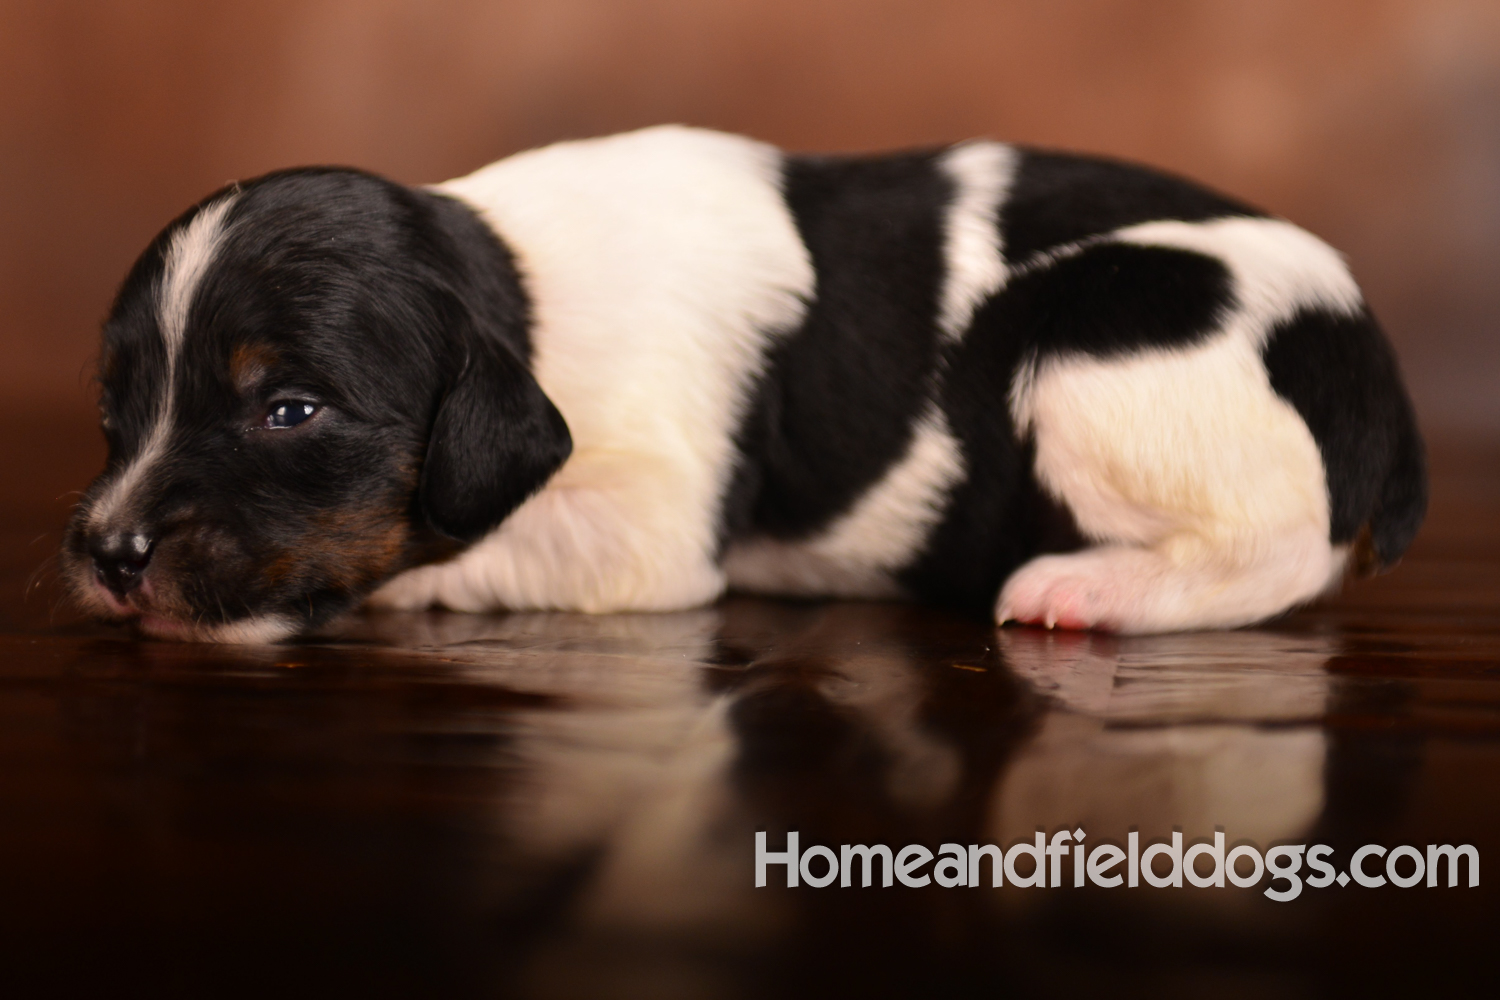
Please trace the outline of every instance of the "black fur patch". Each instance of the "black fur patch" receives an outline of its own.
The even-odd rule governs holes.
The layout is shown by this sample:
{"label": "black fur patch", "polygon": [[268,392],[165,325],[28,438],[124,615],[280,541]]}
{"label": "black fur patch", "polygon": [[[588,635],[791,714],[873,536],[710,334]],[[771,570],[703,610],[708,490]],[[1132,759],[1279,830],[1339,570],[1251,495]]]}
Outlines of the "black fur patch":
{"label": "black fur patch", "polygon": [[975,317],[969,338],[1000,335],[1014,340],[1036,355],[1079,353],[1108,357],[1150,347],[1173,348],[1192,344],[1217,327],[1224,313],[1235,305],[1231,276],[1221,261],[1189,250],[1104,242],[1046,267],[1019,275]]}
{"label": "black fur patch", "polygon": [[1260,211],[1171,175],[1113,160],[1025,149],[1000,216],[1005,257],[1016,263],[1054,247],[1106,233],[1125,226],[1157,220],[1201,221],[1226,216],[1262,216]]}
{"label": "black fur patch", "polygon": [[770,352],[737,441],[742,456],[724,507],[727,537],[754,530],[789,539],[809,535],[849,508],[906,451],[914,418],[928,396],[938,352],[937,303],[944,278],[942,225],[953,186],[937,167],[937,154],[920,153],[874,159],[792,157],[785,163],[784,192],[816,271],[816,291],[801,328],[780,338]]}
{"label": "black fur patch", "polygon": [[1411,405],[1401,384],[1393,351],[1369,312],[1351,316],[1307,309],[1275,327],[1262,354],[1274,390],[1298,410],[1320,448],[1327,476],[1331,518],[1330,539],[1335,544],[1349,543],[1368,524],[1375,553],[1383,565],[1394,563],[1410,544],[1425,514],[1427,495],[1424,453]]}

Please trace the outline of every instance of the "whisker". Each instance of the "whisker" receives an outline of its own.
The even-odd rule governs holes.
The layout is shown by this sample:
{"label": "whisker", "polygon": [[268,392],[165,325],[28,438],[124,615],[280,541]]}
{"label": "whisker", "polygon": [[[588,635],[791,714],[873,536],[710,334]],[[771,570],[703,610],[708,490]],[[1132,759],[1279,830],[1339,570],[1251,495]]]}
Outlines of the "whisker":
{"label": "whisker", "polygon": [[54,596],[49,605],[47,613],[47,623],[49,627],[57,624],[57,618],[70,603],[70,595],[65,591]]}
{"label": "whisker", "polygon": [[40,586],[47,571],[55,569],[59,559],[59,554],[54,552],[45,557],[32,573],[28,576],[23,587],[23,601],[29,598],[31,592]]}

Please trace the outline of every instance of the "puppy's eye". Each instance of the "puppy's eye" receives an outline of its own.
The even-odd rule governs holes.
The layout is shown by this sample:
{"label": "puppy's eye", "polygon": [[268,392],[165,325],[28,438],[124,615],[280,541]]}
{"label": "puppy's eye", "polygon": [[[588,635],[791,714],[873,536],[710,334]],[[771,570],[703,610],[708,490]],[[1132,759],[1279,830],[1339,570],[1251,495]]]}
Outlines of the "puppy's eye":
{"label": "puppy's eye", "polygon": [[262,424],[263,429],[284,429],[294,427],[314,415],[318,408],[316,404],[301,400],[284,400],[273,403]]}

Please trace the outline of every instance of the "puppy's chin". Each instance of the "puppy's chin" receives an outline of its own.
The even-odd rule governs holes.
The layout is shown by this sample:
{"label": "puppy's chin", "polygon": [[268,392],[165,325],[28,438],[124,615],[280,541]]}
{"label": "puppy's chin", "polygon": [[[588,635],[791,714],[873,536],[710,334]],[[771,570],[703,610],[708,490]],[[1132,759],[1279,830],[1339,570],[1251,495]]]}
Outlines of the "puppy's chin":
{"label": "puppy's chin", "polygon": [[196,622],[164,613],[151,602],[148,590],[145,607],[137,607],[135,596],[128,601],[120,601],[87,572],[69,573],[75,599],[82,610],[92,617],[115,624],[132,626],[141,634],[152,639],[187,642],[201,642],[250,645],[276,643],[294,636],[303,625],[291,617],[277,614],[252,615],[235,621],[214,623]]}
{"label": "puppy's chin", "polygon": [[235,621],[215,624],[203,624],[188,622],[151,614],[143,614],[133,622],[141,633],[150,638],[175,641],[254,645],[275,643],[290,637],[298,631],[298,624],[288,617],[273,614],[249,617]]}

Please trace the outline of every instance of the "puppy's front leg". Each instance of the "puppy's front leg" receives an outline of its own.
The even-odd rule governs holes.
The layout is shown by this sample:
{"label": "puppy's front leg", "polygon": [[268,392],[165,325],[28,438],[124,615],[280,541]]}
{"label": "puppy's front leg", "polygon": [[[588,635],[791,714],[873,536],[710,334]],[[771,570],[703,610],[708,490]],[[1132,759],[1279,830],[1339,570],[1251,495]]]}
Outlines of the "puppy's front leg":
{"label": "puppy's front leg", "polygon": [[611,452],[576,453],[544,489],[517,509],[499,528],[451,560],[407,570],[383,586],[368,599],[371,607],[414,610],[437,606],[472,612],[499,610],[570,610],[594,613],[674,610],[710,602],[724,590],[724,577],[715,560],[714,491],[680,473],[669,459]]}

